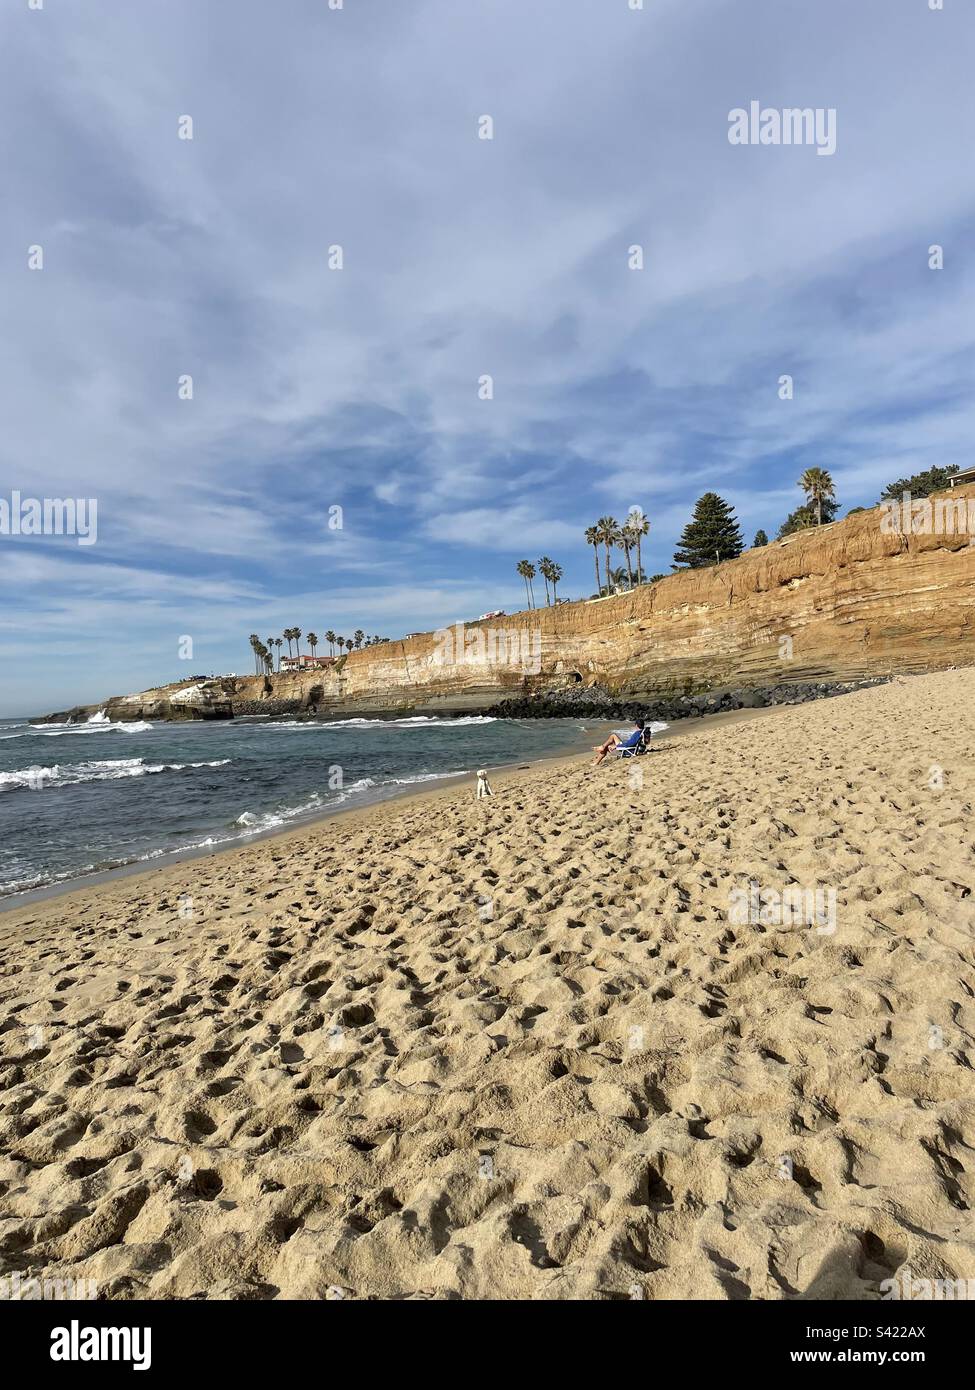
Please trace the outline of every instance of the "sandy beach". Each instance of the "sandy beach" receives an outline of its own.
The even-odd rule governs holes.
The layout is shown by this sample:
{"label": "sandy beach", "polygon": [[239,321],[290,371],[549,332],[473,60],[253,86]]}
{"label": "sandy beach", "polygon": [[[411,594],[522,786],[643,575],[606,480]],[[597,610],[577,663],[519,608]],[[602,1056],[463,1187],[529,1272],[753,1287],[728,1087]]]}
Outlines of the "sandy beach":
{"label": "sandy beach", "polygon": [[493,800],[475,802],[472,783],[340,817],[233,851],[81,889],[0,916],[0,1274],[95,1281],[100,1298],[875,1299],[909,1268],[914,1279],[975,1279],[975,936],[973,670],[915,678],[666,739],[645,759],[593,767],[577,756],[498,777]]}

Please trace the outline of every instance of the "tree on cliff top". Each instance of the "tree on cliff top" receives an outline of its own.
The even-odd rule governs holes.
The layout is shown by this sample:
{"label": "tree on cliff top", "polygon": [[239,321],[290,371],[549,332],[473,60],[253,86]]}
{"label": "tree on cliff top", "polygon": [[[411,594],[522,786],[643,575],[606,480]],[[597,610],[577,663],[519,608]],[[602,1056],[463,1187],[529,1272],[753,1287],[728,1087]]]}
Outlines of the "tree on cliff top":
{"label": "tree on cliff top", "polygon": [[523,578],[525,582],[529,609],[534,608],[533,593],[533,589],[530,582],[534,579],[536,573],[535,566],[526,560],[521,560],[516,567],[518,572]]}
{"label": "tree on cliff top", "polygon": [[638,584],[643,582],[642,571],[641,539],[649,534],[650,524],[641,508],[635,506],[630,509],[624,528],[628,533],[636,549],[637,560],[636,567],[636,580]]}
{"label": "tree on cliff top", "polygon": [[[817,526],[833,519],[836,511],[835,488],[830,473],[820,467],[813,467],[805,470],[797,484],[806,493],[807,503],[814,511]],[[826,510],[831,510],[832,515],[826,515]]]}
{"label": "tree on cliff top", "polygon": [[679,547],[674,556],[674,568],[700,568],[739,556],[744,548],[740,529],[732,506],[714,492],[707,492],[696,502],[692,519],[685,527],[680,539]]}
{"label": "tree on cliff top", "polygon": [[[813,527],[818,526],[817,510],[810,501],[799,506],[786,520],[781,526],[776,537],[780,539],[795,532]],[[835,518],[838,508],[836,502],[824,500],[822,504],[821,512],[824,524],[830,522]]]}
{"label": "tree on cliff top", "polygon": [[604,516],[596,522],[600,542],[605,546],[605,568],[607,576],[607,594],[611,591],[609,576],[611,568],[611,550],[618,544],[619,523],[611,516]]}
{"label": "tree on cliff top", "polygon": [[753,548],[758,548],[768,546],[768,537],[764,529],[759,529],[756,533],[753,543]]}
{"label": "tree on cliff top", "polygon": [[598,549],[600,542],[600,534],[598,526],[589,526],[585,532],[585,538],[588,544],[593,546],[596,576],[597,583],[596,588],[597,597],[602,594],[602,586],[599,565],[599,553]]}
{"label": "tree on cliff top", "polygon": [[549,556],[542,556],[538,562],[538,571],[543,577],[545,588],[546,606],[550,606],[551,601],[550,596],[549,583],[553,563]]}
{"label": "tree on cliff top", "polygon": [[924,498],[937,491],[950,487],[950,478],[959,472],[958,464],[945,467],[934,467],[911,477],[897,480],[888,485],[881,494],[881,500],[890,499],[899,501],[905,491],[915,498]]}

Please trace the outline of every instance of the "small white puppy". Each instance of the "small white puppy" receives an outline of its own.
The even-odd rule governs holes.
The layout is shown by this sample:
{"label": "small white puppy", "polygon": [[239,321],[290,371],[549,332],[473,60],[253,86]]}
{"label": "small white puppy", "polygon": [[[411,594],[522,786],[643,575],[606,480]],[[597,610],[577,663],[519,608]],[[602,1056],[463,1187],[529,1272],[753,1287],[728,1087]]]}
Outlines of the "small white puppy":
{"label": "small white puppy", "polygon": [[480,799],[493,796],[493,792],[490,786],[486,770],[481,769],[477,771],[477,782],[476,799]]}

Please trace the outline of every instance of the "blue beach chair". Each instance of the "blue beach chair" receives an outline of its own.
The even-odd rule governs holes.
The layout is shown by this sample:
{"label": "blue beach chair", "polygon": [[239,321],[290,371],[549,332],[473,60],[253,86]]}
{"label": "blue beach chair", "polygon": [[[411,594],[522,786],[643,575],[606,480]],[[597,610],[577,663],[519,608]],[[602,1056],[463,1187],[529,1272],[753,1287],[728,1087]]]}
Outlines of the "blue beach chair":
{"label": "blue beach chair", "polygon": [[619,758],[628,758],[642,755],[648,752],[650,741],[652,737],[652,730],[648,724],[643,730],[635,730],[626,741],[617,746],[614,754]]}

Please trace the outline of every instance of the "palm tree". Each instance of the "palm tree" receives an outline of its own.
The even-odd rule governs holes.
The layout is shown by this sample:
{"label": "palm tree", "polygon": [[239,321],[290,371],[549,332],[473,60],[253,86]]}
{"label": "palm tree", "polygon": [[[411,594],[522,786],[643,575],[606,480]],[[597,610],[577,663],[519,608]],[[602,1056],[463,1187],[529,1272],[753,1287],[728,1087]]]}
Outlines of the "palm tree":
{"label": "palm tree", "polygon": [[530,586],[530,581],[534,579],[536,572],[535,568],[528,560],[521,560],[516,567],[518,572],[523,578],[525,582],[529,609],[534,608],[533,595],[533,591]]}
{"label": "palm tree", "polygon": [[354,644],[357,649],[361,648],[362,646],[365,635],[363,630],[359,629],[354,634]]}
{"label": "palm tree", "polygon": [[598,548],[600,541],[600,535],[598,526],[589,526],[585,533],[585,538],[588,544],[593,546],[594,552],[595,569],[597,582],[597,595],[601,595],[602,589],[599,565],[599,559]]}
{"label": "palm tree", "polygon": [[637,560],[636,570],[638,583],[643,582],[642,573],[641,538],[649,533],[649,522],[642,510],[636,507],[630,512],[626,524],[635,543]]}
{"label": "palm tree", "polygon": [[550,606],[549,587],[549,583],[553,562],[549,557],[543,555],[538,562],[538,569],[542,576],[545,582],[546,606]]}
{"label": "palm tree", "polygon": [[835,488],[829,471],[816,467],[805,470],[798,484],[807,495],[807,504],[814,504],[816,508],[817,520],[817,525],[822,525],[822,509],[824,501],[831,502],[835,500]]}
{"label": "palm tree", "polygon": [[607,575],[607,593],[609,589],[609,575],[611,567],[611,548],[617,543],[616,538],[618,530],[618,522],[611,516],[603,516],[597,523],[600,541],[605,547],[605,567]]}
{"label": "palm tree", "polygon": [[296,656],[300,657],[300,640],[302,636],[302,632],[300,628],[296,626],[291,629],[295,642]]}
{"label": "palm tree", "polygon": [[336,638],[336,633],[331,629],[325,632],[325,640],[329,643],[330,649],[330,655],[334,655],[334,649]]}
{"label": "palm tree", "polygon": [[313,659],[315,656],[316,650],[319,640],[317,634],[310,632],[307,635],[307,640]]}
{"label": "palm tree", "polygon": [[552,582],[553,602],[553,607],[557,602],[557,585],[561,580],[563,576],[563,570],[561,566],[554,562],[550,562],[549,578]]}
{"label": "palm tree", "polygon": [[260,644],[260,640],[256,634],[250,634],[249,641],[255,660],[255,673],[260,675],[260,668],[258,652]]}
{"label": "palm tree", "polygon": [[633,575],[630,557],[630,550],[633,543],[631,534],[624,523],[623,527],[618,528],[616,534],[616,544],[623,549],[629,588],[633,589]]}
{"label": "palm tree", "polygon": [[347,652],[351,653],[354,646],[354,642],[351,638],[346,640],[345,644]]}

